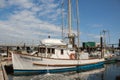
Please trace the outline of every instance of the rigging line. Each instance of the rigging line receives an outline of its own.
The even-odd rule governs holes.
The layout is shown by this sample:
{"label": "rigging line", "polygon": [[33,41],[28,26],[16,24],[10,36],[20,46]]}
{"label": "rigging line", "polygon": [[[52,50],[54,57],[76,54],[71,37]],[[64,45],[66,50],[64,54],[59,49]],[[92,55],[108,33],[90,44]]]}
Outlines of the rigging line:
{"label": "rigging line", "polygon": [[68,30],[67,29],[67,25],[68,19],[67,18],[68,14],[67,13],[67,9],[65,8],[67,8],[65,4],[68,4],[64,2],[66,1],[62,0],[64,1],[63,6],[64,7],[63,10],[64,15],[63,13],[64,21],[64,36],[66,36]]}
{"label": "rigging line", "polygon": [[63,9],[64,5],[64,0],[59,0],[57,1],[58,5],[57,9],[61,9],[61,17],[62,15],[61,19],[62,29],[61,27],[62,35],[61,36],[63,40],[64,35],[63,31],[64,27],[63,29],[64,25],[64,15],[63,11],[64,13]]}
{"label": "rigging line", "polygon": [[66,9],[65,0],[60,0],[61,2],[61,13],[62,19],[61,17],[61,22],[63,29],[61,30],[63,30],[62,34],[63,32],[63,37],[65,37],[65,35],[67,32],[67,19],[66,21],[67,17],[66,11],[65,7]]}
{"label": "rigging line", "polygon": [[64,37],[63,29],[64,27],[64,14],[63,9],[64,5],[64,1],[62,0],[61,6],[62,4],[61,9],[61,10],[62,22],[61,20],[62,24],[62,40]]}
{"label": "rigging line", "polygon": [[58,0],[57,4],[58,3],[59,4],[58,8],[60,8],[61,4],[61,1],[60,3],[61,0]]}
{"label": "rigging line", "polygon": [[108,44],[110,44],[111,43],[110,38],[111,40],[110,35],[110,31],[108,29],[108,40],[109,38]]}

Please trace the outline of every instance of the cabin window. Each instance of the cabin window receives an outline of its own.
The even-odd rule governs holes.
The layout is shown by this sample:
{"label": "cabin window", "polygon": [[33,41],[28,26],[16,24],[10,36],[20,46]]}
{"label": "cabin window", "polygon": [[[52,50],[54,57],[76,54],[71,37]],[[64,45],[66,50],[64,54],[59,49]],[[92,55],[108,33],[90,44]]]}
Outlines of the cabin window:
{"label": "cabin window", "polygon": [[40,48],[40,53],[45,53],[45,48]]}
{"label": "cabin window", "polygon": [[63,49],[61,49],[61,55],[63,55]]}
{"label": "cabin window", "polygon": [[47,51],[47,53],[51,53],[54,54],[55,53],[55,49],[53,48],[48,48]]}
{"label": "cabin window", "polygon": [[52,54],[55,54],[55,50],[56,49],[52,48]]}
{"label": "cabin window", "polygon": [[47,53],[51,53],[51,49],[49,48],[47,48]]}

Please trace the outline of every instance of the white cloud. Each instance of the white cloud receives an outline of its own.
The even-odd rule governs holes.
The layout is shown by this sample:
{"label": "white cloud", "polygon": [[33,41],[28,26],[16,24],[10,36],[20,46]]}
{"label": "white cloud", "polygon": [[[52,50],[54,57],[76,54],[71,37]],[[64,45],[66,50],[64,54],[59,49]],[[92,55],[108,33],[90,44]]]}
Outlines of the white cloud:
{"label": "white cloud", "polygon": [[41,11],[42,9],[43,8],[39,8],[36,6],[34,6],[30,9],[34,12]]}
{"label": "white cloud", "polygon": [[[55,25],[57,23],[61,24],[61,21],[56,21],[59,20],[61,17],[61,10],[58,6],[60,5],[57,3],[55,3],[55,0],[38,0],[38,3],[33,3],[32,0],[8,0],[7,2],[3,2],[2,1],[3,5],[2,9],[4,9],[4,7],[8,7],[8,8],[14,5],[16,6],[16,9],[12,11],[14,13],[10,13],[8,20],[0,20],[0,33],[1,31],[0,38],[0,42],[10,42],[12,41],[18,43],[22,41],[25,42],[29,41],[29,42],[33,41],[31,40],[38,41],[43,38],[47,38],[48,35],[55,38],[61,37],[61,26]],[[51,21],[52,23],[49,22]],[[3,1],[5,0],[1,0]],[[74,30],[73,32],[75,32]]]}
{"label": "white cloud", "polygon": [[21,41],[24,41],[28,39],[33,40],[39,41],[40,39],[40,35],[43,39],[44,38],[48,36],[48,34],[54,37],[57,36],[61,35],[59,34],[61,30],[60,30],[59,26],[57,26],[53,24],[47,23],[49,22],[42,21],[34,16],[34,13],[27,10],[23,10],[25,11],[22,11],[18,13],[11,16],[8,21],[0,21],[0,32],[2,32],[0,36],[2,36],[3,39],[14,40],[14,39],[17,40],[21,39]]}
{"label": "white cloud", "polygon": [[8,0],[9,5],[11,6],[12,5],[16,5],[22,7],[20,8],[24,8],[27,9],[32,7],[33,5],[32,1],[31,3],[30,0]]}
{"label": "white cloud", "polygon": [[5,0],[0,0],[0,8],[2,8],[6,6],[6,4]]}

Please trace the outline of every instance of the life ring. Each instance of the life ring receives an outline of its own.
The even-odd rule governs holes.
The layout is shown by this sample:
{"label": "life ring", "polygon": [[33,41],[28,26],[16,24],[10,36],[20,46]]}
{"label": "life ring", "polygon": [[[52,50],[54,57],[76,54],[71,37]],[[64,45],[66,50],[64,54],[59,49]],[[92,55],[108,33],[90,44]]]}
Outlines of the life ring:
{"label": "life ring", "polygon": [[75,59],[75,54],[72,53],[69,55],[70,59]]}

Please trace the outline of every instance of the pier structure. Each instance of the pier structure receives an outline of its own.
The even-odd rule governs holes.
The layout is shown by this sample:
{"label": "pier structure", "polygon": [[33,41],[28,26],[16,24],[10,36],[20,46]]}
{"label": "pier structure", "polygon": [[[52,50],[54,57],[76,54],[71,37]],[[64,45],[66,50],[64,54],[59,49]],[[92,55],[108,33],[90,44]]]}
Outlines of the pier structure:
{"label": "pier structure", "polygon": [[0,80],[9,80],[5,69],[4,66],[6,62],[2,62],[2,60],[0,60]]}
{"label": "pier structure", "polygon": [[1,63],[0,64],[0,80],[4,80],[2,68]]}

